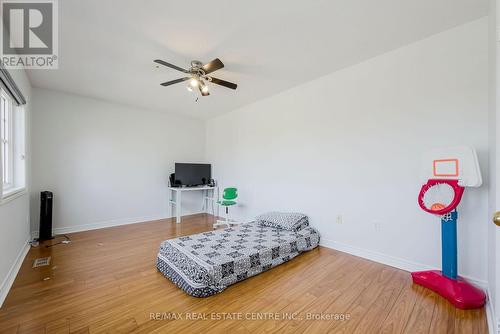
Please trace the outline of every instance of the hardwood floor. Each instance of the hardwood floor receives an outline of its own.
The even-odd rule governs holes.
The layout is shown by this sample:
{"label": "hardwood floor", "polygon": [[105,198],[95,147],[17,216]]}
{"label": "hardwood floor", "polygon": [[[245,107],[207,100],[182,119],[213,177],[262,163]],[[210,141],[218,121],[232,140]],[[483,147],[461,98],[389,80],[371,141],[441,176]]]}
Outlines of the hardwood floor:
{"label": "hardwood floor", "polygon": [[[261,332],[358,333],[488,333],[484,309],[468,311],[457,310],[442,298],[426,289],[412,284],[409,273],[323,247],[319,247],[267,272],[233,285],[220,294],[202,300],[188,296],[160,274],[155,267],[155,258],[160,241],[177,236],[211,230],[212,216],[201,215],[184,219],[180,226],[169,220],[157,221],[70,234],[72,242],[48,248],[44,246],[31,249],[0,312],[0,333],[180,333]],[[33,259],[51,255],[51,266],[32,269]],[[159,313],[160,320],[151,320],[151,313]],[[50,242],[55,243],[65,239],[60,237]],[[307,320],[308,315],[319,319]],[[334,318],[349,317],[343,320]]]}

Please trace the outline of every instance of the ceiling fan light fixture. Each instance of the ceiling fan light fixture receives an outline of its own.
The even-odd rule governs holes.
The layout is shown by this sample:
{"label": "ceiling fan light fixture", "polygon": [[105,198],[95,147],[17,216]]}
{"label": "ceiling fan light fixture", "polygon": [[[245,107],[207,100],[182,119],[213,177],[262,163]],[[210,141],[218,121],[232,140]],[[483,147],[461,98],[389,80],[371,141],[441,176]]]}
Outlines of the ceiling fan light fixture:
{"label": "ceiling fan light fixture", "polygon": [[210,96],[209,88],[207,84],[208,82],[234,90],[237,88],[237,84],[236,84],[206,75],[224,67],[224,64],[217,58],[203,65],[200,61],[192,60],[190,69],[185,69],[159,59],[153,60],[157,64],[162,65],[178,71],[187,74],[185,77],[161,83],[160,85],[164,87],[187,81],[186,89],[191,92],[198,90],[202,96]]}
{"label": "ceiling fan light fixture", "polygon": [[196,78],[192,78],[190,81],[190,86],[194,88],[196,88],[197,87],[199,83],[197,79]]}

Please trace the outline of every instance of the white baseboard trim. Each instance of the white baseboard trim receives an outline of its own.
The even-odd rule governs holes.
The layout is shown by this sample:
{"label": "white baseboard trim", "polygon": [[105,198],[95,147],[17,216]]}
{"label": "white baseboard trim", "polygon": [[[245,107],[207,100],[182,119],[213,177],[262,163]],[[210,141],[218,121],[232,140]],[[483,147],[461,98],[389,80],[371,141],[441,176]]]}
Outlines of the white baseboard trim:
{"label": "white baseboard trim", "polygon": [[[329,248],[367,259],[376,262],[410,272],[428,270],[440,270],[438,268],[396,257],[382,253],[349,245],[322,238],[321,239],[320,245]],[[464,275],[460,275],[486,291],[488,287],[487,281]]]}
{"label": "white baseboard trim", "polygon": [[[57,235],[62,234],[79,232],[99,229],[118,226],[140,223],[151,221],[174,218],[176,218],[171,216],[159,214],[159,215],[146,216],[129,218],[118,219],[87,224],[73,226],[61,227],[57,227],[53,228],[53,235]],[[34,239],[38,238],[39,231],[32,231],[32,238]],[[182,217],[206,213],[204,212],[197,212],[184,215]]]}
{"label": "white baseboard trim", "polygon": [[489,333],[492,334],[500,334],[500,319],[496,319],[493,302],[492,304],[490,297],[491,296],[490,292],[490,288],[486,289],[487,293],[487,302],[485,306],[486,315]]}
{"label": "white baseboard trim", "polygon": [[14,262],[11,267],[5,278],[0,286],[0,307],[2,306],[13,284],[21,266],[30,248],[30,239],[28,237]]}
{"label": "white baseboard trim", "polygon": [[62,227],[57,227],[53,229],[54,235],[67,233],[71,233],[98,229],[132,224],[141,223],[151,221],[164,219],[169,218],[164,215],[155,215],[151,216],[147,216],[130,218],[120,219],[111,220],[88,224],[74,226]]}
{"label": "white baseboard trim", "polygon": [[[353,255],[386,265],[410,272],[416,271],[431,270],[439,269],[430,266],[400,258],[377,252],[348,245],[334,241],[322,238],[320,244],[322,246]],[[500,334],[500,321],[496,319],[494,310],[490,298],[490,293],[487,281],[464,275],[460,275],[469,281],[481,288],[486,292],[487,298],[485,309],[488,326],[490,334]]]}
{"label": "white baseboard trim", "polygon": [[[416,271],[431,270],[439,269],[430,266],[400,258],[377,252],[348,245],[334,241],[322,238],[320,244],[322,246],[353,255],[386,265],[410,272]],[[487,281],[464,275],[460,275],[472,283],[483,289],[486,293],[487,297],[487,302],[485,306],[486,315],[490,334],[500,334],[500,323],[498,323],[494,313],[493,306],[490,300],[490,293]]]}

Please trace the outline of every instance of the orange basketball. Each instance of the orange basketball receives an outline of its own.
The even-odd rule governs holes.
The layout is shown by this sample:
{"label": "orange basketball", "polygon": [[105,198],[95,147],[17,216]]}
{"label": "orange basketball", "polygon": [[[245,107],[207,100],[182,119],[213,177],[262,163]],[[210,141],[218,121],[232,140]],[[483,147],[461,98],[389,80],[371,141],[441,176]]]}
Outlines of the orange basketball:
{"label": "orange basketball", "polygon": [[441,210],[445,208],[445,205],[441,203],[434,203],[431,207],[430,209],[433,211],[436,211]]}

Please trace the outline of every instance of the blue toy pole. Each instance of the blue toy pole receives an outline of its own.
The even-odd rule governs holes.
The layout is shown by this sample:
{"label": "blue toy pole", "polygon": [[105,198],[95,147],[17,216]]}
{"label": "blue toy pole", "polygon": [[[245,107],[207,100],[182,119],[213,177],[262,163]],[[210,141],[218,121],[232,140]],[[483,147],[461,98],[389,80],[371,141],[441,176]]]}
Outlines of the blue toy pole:
{"label": "blue toy pole", "polygon": [[451,212],[443,216],[441,220],[442,240],[442,271],[443,275],[449,278],[457,280],[457,233],[456,226],[458,214],[456,209]]}

